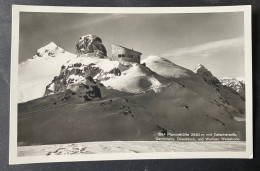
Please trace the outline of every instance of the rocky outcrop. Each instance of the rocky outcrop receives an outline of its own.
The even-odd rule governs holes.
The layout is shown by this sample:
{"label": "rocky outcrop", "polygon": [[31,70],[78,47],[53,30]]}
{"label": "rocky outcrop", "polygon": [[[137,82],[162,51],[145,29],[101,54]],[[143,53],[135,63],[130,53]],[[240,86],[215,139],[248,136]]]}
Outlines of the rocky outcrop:
{"label": "rocky outcrop", "polygon": [[87,55],[91,54],[97,57],[101,58],[105,58],[107,56],[107,52],[105,47],[102,43],[102,39],[95,35],[88,34],[88,35],[80,37],[80,38],[77,43],[75,49],[76,47],[76,49],[78,56],[85,54]]}
{"label": "rocky outcrop", "polygon": [[84,55],[69,61],[66,64],[62,65],[60,73],[58,76],[55,76],[51,83],[46,86],[45,95],[56,94],[54,93],[63,92],[69,89],[78,94],[85,100],[90,100],[96,98],[101,98],[102,93],[99,88],[104,86],[100,82],[108,79],[112,76],[120,76],[120,70],[118,69],[119,63],[116,61],[111,61],[108,59],[102,59],[84,56]]}
{"label": "rocky outcrop", "polygon": [[[66,76],[65,75],[61,75],[56,77],[55,77],[52,82],[46,87],[45,95],[48,95],[60,92],[64,92],[66,91],[71,92],[72,95],[77,93],[78,97],[84,100],[85,101],[89,101],[96,98],[101,98],[101,92],[100,88],[102,85],[94,81],[92,77],[89,76],[89,77],[83,79],[83,76],[81,80],[79,79],[81,76],[76,77],[76,75],[73,79],[71,76],[66,80]],[[71,96],[68,96],[64,97],[64,100],[69,100],[67,99]]]}

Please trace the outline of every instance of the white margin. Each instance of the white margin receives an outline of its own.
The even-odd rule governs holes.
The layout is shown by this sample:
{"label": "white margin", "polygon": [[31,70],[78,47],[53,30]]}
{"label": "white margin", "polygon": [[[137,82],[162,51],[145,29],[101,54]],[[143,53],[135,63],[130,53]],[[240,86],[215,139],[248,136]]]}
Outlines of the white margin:
{"label": "white margin", "polygon": [[[252,120],[253,116],[252,103],[253,98],[252,93],[252,51],[251,20],[251,5],[237,6],[200,7],[71,7],[49,6],[39,6],[17,5],[12,5],[12,38],[11,61],[10,98],[10,121],[9,144],[9,164],[43,163],[52,162],[92,161],[115,160],[144,159],[177,159],[214,158],[238,158],[253,159],[253,124]],[[205,13],[238,12],[244,12],[245,60],[246,99],[246,152],[179,152],[137,153],[121,153],[77,155],[63,156],[44,156],[22,157],[17,157],[17,111],[18,77],[18,67],[19,33],[19,16],[20,12],[42,12],[65,13],[123,13],[130,14],[137,13],[141,14],[152,13]]]}

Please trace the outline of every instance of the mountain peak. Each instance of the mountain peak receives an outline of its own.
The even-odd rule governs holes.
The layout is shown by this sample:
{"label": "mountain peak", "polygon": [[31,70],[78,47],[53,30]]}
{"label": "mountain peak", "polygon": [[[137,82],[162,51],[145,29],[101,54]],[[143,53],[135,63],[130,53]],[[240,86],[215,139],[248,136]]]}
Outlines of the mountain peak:
{"label": "mountain peak", "polygon": [[57,44],[53,42],[51,42],[42,47],[37,50],[38,51],[40,51],[42,49],[51,50],[55,50],[59,48]]}
{"label": "mountain peak", "polygon": [[210,71],[203,65],[202,64],[198,64],[193,70],[193,72],[197,73],[196,74],[204,72],[210,73],[212,75]]}
{"label": "mountain peak", "polygon": [[200,64],[198,64],[193,70],[193,72],[197,73],[196,74],[200,75],[203,74],[201,75],[213,76],[213,75],[204,65]]}
{"label": "mountain peak", "polygon": [[61,48],[56,44],[54,42],[50,42],[50,43],[38,49],[35,54],[33,58],[38,57],[55,57],[57,53],[66,53],[64,52],[66,51]]}
{"label": "mountain peak", "polygon": [[55,47],[55,49],[58,45],[56,43],[52,42],[50,42],[50,43],[43,47],[46,47],[44,48],[50,47],[48,48]]}
{"label": "mountain peak", "polygon": [[204,65],[200,64],[198,64],[197,67],[201,68],[205,68],[206,70],[206,67]]}
{"label": "mountain peak", "polygon": [[214,76],[213,75],[206,67],[201,64],[198,64],[193,71],[195,73],[202,78],[207,82],[211,84],[218,84],[220,83],[218,79]]}

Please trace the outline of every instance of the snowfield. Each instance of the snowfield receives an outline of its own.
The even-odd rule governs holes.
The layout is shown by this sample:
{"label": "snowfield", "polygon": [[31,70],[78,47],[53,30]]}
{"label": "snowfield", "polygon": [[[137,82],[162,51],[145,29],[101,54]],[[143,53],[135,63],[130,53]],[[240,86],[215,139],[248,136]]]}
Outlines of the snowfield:
{"label": "snowfield", "polygon": [[211,142],[185,142],[163,141],[112,141],[108,142],[90,142],[67,144],[43,145],[28,146],[24,146],[18,147],[18,157],[27,156],[47,156],[66,155],[89,154],[94,154],[117,153],[142,153],[165,152],[237,152],[246,150],[246,142],[242,141],[233,141]]}

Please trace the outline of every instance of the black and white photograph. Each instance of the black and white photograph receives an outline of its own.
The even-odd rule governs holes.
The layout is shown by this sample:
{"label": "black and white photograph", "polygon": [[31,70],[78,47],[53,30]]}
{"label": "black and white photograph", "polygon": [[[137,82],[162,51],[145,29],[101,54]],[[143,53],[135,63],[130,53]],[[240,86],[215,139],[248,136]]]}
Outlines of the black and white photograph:
{"label": "black and white photograph", "polygon": [[222,7],[164,8],[126,8],[21,6],[15,5],[13,9],[11,81],[10,136],[10,164],[74,161],[140,159],[195,158],[252,158],[252,78],[251,35],[251,6]]}

